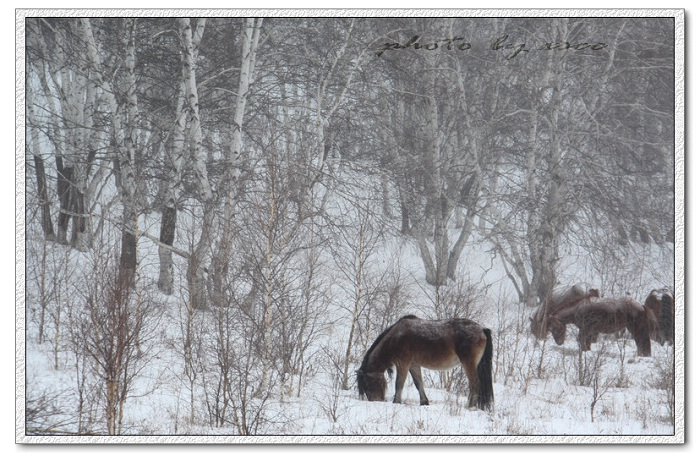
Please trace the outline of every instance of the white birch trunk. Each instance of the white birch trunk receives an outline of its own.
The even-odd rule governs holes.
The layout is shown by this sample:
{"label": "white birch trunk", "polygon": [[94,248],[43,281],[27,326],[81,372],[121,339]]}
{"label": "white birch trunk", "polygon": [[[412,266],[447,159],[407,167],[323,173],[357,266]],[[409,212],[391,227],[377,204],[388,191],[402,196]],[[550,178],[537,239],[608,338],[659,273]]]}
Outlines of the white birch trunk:
{"label": "white birch trunk", "polygon": [[[83,64],[79,63],[77,72],[72,70],[76,64],[70,61],[64,51],[68,45],[65,40],[64,32],[56,31],[55,37],[56,43],[55,60],[48,60],[53,86],[46,80],[46,69],[39,70],[40,79],[51,114],[60,114],[59,121],[50,129],[56,152],[60,206],[57,239],[61,243],[70,244],[81,252],[87,250],[90,244],[89,220],[86,194],[87,184],[87,171],[89,143],[92,124],[91,113],[86,117],[85,105],[94,105],[94,93],[90,92],[91,83],[84,76],[88,74]],[[36,37],[35,43],[43,53],[50,53],[43,40],[39,39],[41,35],[40,28],[35,27]],[[52,87],[59,93],[59,108],[54,107]],[[73,223],[69,241],[68,226],[69,222]],[[74,30],[80,26],[74,21],[71,25]]]}
{"label": "white birch trunk", "polygon": [[[167,149],[166,160],[169,167],[166,179],[166,189],[163,207],[161,211],[161,227],[159,241],[159,273],[158,286],[161,291],[167,294],[172,294],[174,281],[173,256],[172,248],[176,239],[177,217],[177,206],[182,187],[182,178],[186,144],[186,130],[189,111],[186,108],[186,94],[187,90],[186,81],[190,76],[184,64],[184,52],[182,69],[175,114],[175,121],[173,131],[173,140],[171,148]],[[192,39],[194,59],[197,57],[202,36],[204,31],[205,20],[197,22]]]}
{"label": "white birch trunk", "polygon": [[225,290],[226,279],[228,274],[228,266],[231,254],[232,230],[232,225],[235,219],[234,212],[241,174],[243,141],[242,133],[247,100],[253,76],[260,32],[262,25],[262,19],[246,18],[242,35],[242,53],[235,110],[231,130],[231,139],[227,156],[228,163],[227,178],[227,192],[225,200],[223,231],[217,252],[212,265],[212,281],[211,300],[218,305],[223,305],[226,299]]}
{"label": "white birch trunk", "polygon": [[39,135],[38,121],[35,112],[35,104],[34,91],[30,85],[26,91],[27,141],[26,147],[28,152],[33,156],[37,183],[37,193],[41,218],[41,224],[45,239],[50,241],[55,240],[55,235],[52,222],[50,202],[48,198],[48,188],[46,183],[46,179],[44,163]]}
{"label": "white birch trunk", "polygon": [[199,114],[199,102],[196,82],[194,37],[202,32],[205,24],[204,19],[199,20],[197,29],[193,32],[188,18],[178,19],[178,27],[180,36],[185,88],[185,110],[188,116],[189,130],[189,136],[192,146],[192,162],[199,198],[202,204],[202,223],[200,236],[191,255],[187,272],[191,309],[203,309],[207,307],[206,275],[213,238],[212,230],[214,217],[213,191],[208,176],[206,165],[206,155],[202,144],[203,140],[201,122]]}
{"label": "white birch trunk", "polygon": [[135,20],[126,20],[127,40],[125,63],[128,84],[127,97],[127,116],[130,120],[125,120],[116,101],[114,88],[102,73],[102,64],[89,18],[81,18],[81,31],[87,47],[87,57],[96,85],[100,88],[109,108],[116,145],[114,160],[117,172],[115,176],[117,189],[123,206],[122,219],[122,253],[120,259],[120,267],[123,271],[124,277],[133,282],[136,268],[136,236],[138,231],[137,226],[135,160],[135,147],[134,142],[138,103],[136,99],[134,67],[135,40]]}
{"label": "white birch trunk", "polygon": [[[62,179],[62,162],[65,155],[65,149],[63,131],[66,128],[59,123],[49,123],[46,129],[47,135],[51,142],[54,149],[57,173],[56,188],[59,201],[58,218],[56,232],[56,240],[62,244],[67,244],[67,227],[64,223],[68,219],[67,210],[62,208],[64,201],[61,195]],[[39,62],[33,61],[43,94],[48,114],[60,114],[60,110],[55,103],[52,88],[59,88],[59,79],[57,73],[53,71],[50,61],[43,60]],[[35,21],[27,21],[27,28],[32,32],[27,34],[28,44],[37,48],[42,56],[50,56],[41,29]]]}

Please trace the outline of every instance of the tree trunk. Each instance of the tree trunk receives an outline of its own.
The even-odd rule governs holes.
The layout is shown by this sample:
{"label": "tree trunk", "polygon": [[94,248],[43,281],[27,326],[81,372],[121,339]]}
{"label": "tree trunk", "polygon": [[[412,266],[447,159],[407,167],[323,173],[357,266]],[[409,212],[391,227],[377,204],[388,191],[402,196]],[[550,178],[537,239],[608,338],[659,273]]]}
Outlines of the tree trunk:
{"label": "tree trunk", "polygon": [[[158,287],[164,293],[169,295],[173,293],[174,274],[172,252],[170,248],[174,245],[177,223],[177,211],[178,201],[182,186],[182,172],[185,153],[187,114],[186,99],[186,81],[189,77],[184,61],[180,71],[181,76],[175,115],[175,125],[173,129],[173,139],[172,146],[167,147],[166,161],[169,167],[165,183],[166,194],[163,207],[161,211],[161,224],[159,241],[167,246],[159,245],[159,274]],[[195,59],[198,54],[199,46],[204,30],[203,21],[195,30],[195,34],[192,40]]]}
{"label": "tree trunk", "polygon": [[123,210],[122,244],[120,262],[123,280],[130,285],[133,284],[137,265],[137,242],[136,233],[138,228],[136,207],[137,197],[136,163],[137,147],[138,103],[136,92],[135,63],[135,45],[136,19],[132,18],[125,20],[127,35],[125,63],[127,89],[127,103],[126,120],[123,127],[124,131],[123,144],[119,150],[119,167],[122,184],[121,190]]}
{"label": "tree trunk", "polygon": [[[202,228],[200,236],[189,259],[189,264],[187,272],[188,284],[190,291],[190,302],[193,309],[205,309],[208,303],[207,288],[207,268],[211,252],[213,239],[214,209],[214,198],[206,167],[206,154],[203,148],[203,142],[201,122],[199,112],[199,100],[197,88],[195,55],[192,29],[188,18],[178,19],[178,25],[181,42],[182,61],[185,86],[185,107],[188,117],[190,140],[192,144],[193,166],[197,190],[202,207]],[[198,20],[196,33],[204,29],[205,19]]]}
{"label": "tree trunk", "polygon": [[[158,248],[160,262],[159,271],[158,288],[164,293],[169,295],[173,294],[173,285],[174,281],[173,266],[172,250],[160,244]],[[177,217],[177,210],[175,206],[168,204],[163,207],[161,219],[161,224],[159,241],[165,245],[172,247],[174,243]]]}
{"label": "tree trunk", "polygon": [[212,262],[212,281],[211,300],[218,305],[222,305],[226,302],[225,289],[232,248],[232,224],[234,220],[234,210],[241,173],[243,140],[242,133],[248,95],[255,67],[255,59],[262,22],[262,18],[246,18],[242,35],[242,51],[237,96],[228,155],[227,180],[223,229],[223,233],[219,242],[218,251],[214,254]]}
{"label": "tree trunk", "polygon": [[68,228],[71,217],[70,213],[71,203],[70,192],[71,194],[71,183],[73,179],[73,169],[69,167],[64,166],[63,157],[56,155],[57,182],[57,187],[56,187],[59,203],[58,228],[57,241],[62,244],[68,245]]}
{"label": "tree trunk", "polygon": [[46,240],[55,240],[55,236],[51,214],[51,210],[46,179],[44,161],[41,155],[41,146],[38,131],[32,90],[29,87],[26,93],[27,101],[27,127],[28,135],[27,151],[32,153],[35,170],[35,175],[37,183],[37,192],[39,203],[39,208],[42,231]]}
{"label": "tree trunk", "polygon": [[[566,193],[565,173],[562,169],[562,162],[564,157],[559,120],[562,106],[562,91],[563,59],[558,55],[551,54],[545,77],[545,85],[544,90],[551,90],[551,97],[546,105],[545,118],[548,122],[548,153],[546,161],[547,169],[547,181],[546,196],[544,206],[540,213],[532,212],[536,217],[532,222],[534,226],[530,228],[531,260],[533,271],[532,285],[540,302],[544,301],[554,288],[557,283],[556,271],[558,270],[560,237],[564,230],[567,218],[565,209]],[[565,29],[567,19],[559,21],[560,29]],[[560,30],[561,36],[567,37],[567,31]],[[538,198],[533,196],[533,201]]]}

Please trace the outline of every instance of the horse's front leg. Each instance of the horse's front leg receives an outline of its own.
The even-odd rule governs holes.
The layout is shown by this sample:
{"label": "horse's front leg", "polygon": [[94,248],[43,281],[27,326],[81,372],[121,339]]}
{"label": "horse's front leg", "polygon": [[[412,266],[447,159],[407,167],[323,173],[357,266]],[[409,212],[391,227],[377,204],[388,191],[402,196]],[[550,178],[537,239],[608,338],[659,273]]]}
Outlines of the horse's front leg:
{"label": "horse's front leg", "polygon": [[401,399],[403,387],[405,381],[407,377],[408,371],[407,367],[403,365],[396,365],[396,374],[395,391],[395,395],[392,403],[401,403]]}
{"label": "horse's front leg", "polygon": [[579,344],[582,351],[589,351],[591,347],[591,336],[587,331],[582,328],[579,329],[578,340]]}
{"label": "horse's front leg", "polygon": [[422,372],[420,366],[414,365],[409,370],[413,379],[415,385],[419,392],[420,398],[420,405],[430,405],[424,388],[424,383],[422,377]]}

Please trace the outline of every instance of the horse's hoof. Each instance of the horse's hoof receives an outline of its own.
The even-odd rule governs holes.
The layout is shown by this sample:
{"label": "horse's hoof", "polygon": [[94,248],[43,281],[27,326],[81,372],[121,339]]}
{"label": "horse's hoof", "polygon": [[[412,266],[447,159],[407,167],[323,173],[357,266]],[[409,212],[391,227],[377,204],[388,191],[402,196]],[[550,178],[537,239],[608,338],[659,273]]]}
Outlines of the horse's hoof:
{"label": "horse's hoof", "polygon": [[425,400],[427,401],[421,401],[420,404],[421,406],[426,405],[426,406],[429,405],[429,401]]}

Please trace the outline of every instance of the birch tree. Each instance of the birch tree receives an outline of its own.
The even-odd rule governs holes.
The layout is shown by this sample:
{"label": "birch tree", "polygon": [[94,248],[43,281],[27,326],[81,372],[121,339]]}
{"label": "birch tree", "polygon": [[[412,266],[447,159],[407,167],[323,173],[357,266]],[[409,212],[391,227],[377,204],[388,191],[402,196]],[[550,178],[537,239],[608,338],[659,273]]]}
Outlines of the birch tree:
{"label": "birch tree", "polygon": [[[171,141],[165,148],[166,154],[165,196],[161,214],[161,222],[158,251],[160,260],[158,286],[165,294],[173,294],[173,247],[175,242],[179,202],[182,187],[183,171],[184,166],[189,158],[186,147],[187,137],[188,110],[186,106],[187,102],[187,80],[191,77],[186,62],[185,53],[179,47],[181,65],[179,71],[179,77],[173,125],[170,132]],[[193,62],[196,61],[205,25],[205,21],[201,19],[193,30],[192,43]],[[180,31],[178,43],[182,43],[182,31]]]}
{"label": "birch tree", "polygon": [[[96,141],[99,131],[94,125],[93,117],[97,104],[94,84],[88,78],[88,64],[81,52],[85,50],[78,20],[49,21],[37,19],[27,21],[27,28],[30,63],[35,72],[31,74],[37,77],[38,85],[42,90],[41,96],[37,93],[32,93],[29,123],[38,123],[40,118],[46,117],[47,124],[43,130],[55,150],[56,190],[58,197],[58,216],[56,234],[57,241],[84,251],[90,246],[90,217],[89,176],[96,153]],[[32,140],[34,150],[40,149],[41,143],[34,132]],[[71,233],[68,225],[73,222]]]}
{"label": "birch tree", "polygon": [[86,45],[86,57],[94,81],[105,99],[110,116],[115,149],[114,156],[116,186],[122,203],[122,239],[120,265],[124,279],[129,281],[125,286],[133,283],[137,265],[136,250],[137,246],[138,220],[136,174],[136,161],[137,153],[136,126],[139,120],[134,68],[135,60],[135,45],[136,19],[125,19],[124,24],[126,33],[124,57],[125,69],[125,91],[126,107],[123,111],[117,100],[117,91],[104,74],[102,60],[89,18],[81,18],[80,23],[80,32]]}
{"label": "birch tree", "polygon": [[217,251],[212,264],[212,300],[220,306],[225,298],[223,284],[227,277],[231,255],[233,238],[232,231],[232,226],[236,218],[234,213],[237,197],[237,192],[240,188],[241,174],[244,161],[243,154],[243,127],[247,101],[254,76],[256,55],[262,26],[262,18],[246,18],[243,25],[242,36],[241,62],[238,81],[233,118],[225,135],[230,139],[226,158],[227,162],[226,177],[224,185],[225,193],[224,213],[222,227],[223,231],[220,237]]}
{"label": "birch tree", "polygon": [[181,41],[181,47],[185,96],[184,108],[187,120],[193,171],[196,183],[196,188],[202,208],[202,221],[200,237],[191,252],[187,270],[187,278],[190,300],[189,304],[193,310],[206,308],[207,302],[207,266],[209,262],[213,239],[213,230],[215,215],[215,207],[213,191],[206,166],[206,152],[203,145],[203,138],[199,107],[199,96],[197,86],[195,52],[193,37],[197,34],[201,36],[201,30],[205,24],[205,19],[200,19],[197,24],[197,28],[200,32],[194,32],[188,18],[178,19],[178,29]]}
{"label": "birch tree", "polygon": [[39,124],[35,115],[36,109],[36,105],[33,86],[28,86],[26,94],[26,109],[28,138],[27,145],[27,152],[31,154],[33,159],[41,219],[41,226],[46,240],[55,240],[55,235],[51,210],[51,202],[49,198],[49,190],[44,159],[42,153],[40,136],[39,135]]}

